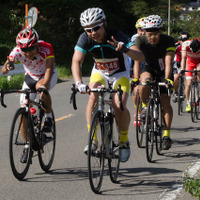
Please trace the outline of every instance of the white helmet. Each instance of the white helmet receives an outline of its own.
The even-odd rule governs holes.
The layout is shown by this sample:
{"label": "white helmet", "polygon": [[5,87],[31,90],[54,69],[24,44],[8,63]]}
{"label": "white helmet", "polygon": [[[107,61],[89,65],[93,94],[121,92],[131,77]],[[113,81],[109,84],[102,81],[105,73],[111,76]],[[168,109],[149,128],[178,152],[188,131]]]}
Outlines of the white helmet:
{"label": "white helmet", "polygon": [[80,22],[83,28],[84,27],[85,27],[95,23],[101,22],[106,19],[104,12],[101,8],[89,8],[86,10],[82,13],[81,12],[80,18]]}
{"label": "white helmet", "polygon": [[151,15],[147,17],[146,17],[144,21],[144,24],[143,29],[150,29],[155,28],[159,29],[163,27],[163,21],[161,17],[157,15]]}

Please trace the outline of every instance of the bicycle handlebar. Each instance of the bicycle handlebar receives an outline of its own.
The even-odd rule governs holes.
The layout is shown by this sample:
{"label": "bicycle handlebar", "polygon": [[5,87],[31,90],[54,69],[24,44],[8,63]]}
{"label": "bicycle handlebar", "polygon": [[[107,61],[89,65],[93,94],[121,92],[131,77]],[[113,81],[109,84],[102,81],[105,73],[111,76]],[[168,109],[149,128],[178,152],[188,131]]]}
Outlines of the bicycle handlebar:
{"label": "bicycle handlebar", "polygon": [[200,72],[200,70],[181,70],[181,72],[182,74],[186,72],[190,72],[195,73]]}
{"label": "bicycle handlebar", "polygon": [[[120,86],[119,84],[117,89],[106,88],[102,87],[98,88],[94,88],[90,89],[88,87],[88,93],[92,92],[104,94],[105,93],[117,93],[118,95],[120,107],[120,108],[123,112],[124,108],[122,102],[122,97],[123,91],[121,89],[121,84]],[[73,105],[74,110],[77,110],[76,101],[76,96],[77,92],[79,92],[78,88],[76,88],[75,84],[72,84],[71,89],[70,103],[74,104]]]}
{"label": "bicycle handlebar", "polygon": [[5,109],[7,106],[6,104],[5,106],[4,100],[4,96],[5,94],[16,93],[22,93],[27,94],[39,92],[39,93],[43,92],[48,95],[49,93],[47,89],[45,88],[40,88],[37,90],[23,89],[25,90],[4,90],[0,88],[0,98],[1,104]]}

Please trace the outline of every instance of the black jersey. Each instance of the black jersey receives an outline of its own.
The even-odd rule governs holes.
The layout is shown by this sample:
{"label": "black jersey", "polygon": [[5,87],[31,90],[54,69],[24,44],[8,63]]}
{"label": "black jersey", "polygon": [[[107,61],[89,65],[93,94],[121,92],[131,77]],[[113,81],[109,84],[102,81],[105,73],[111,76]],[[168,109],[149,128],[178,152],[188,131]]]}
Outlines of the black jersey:
{"label": "black jersey", "polygon": [[128,47],[132,46],[134,44],[130,41],[129,37],[122,32],[118,30],[111,28],[106,28],[106,36],[104,42],[100,43],[98,43],[89,38],[86,32],[85,32],[81,34],[75,47],[75,49],[84,53],[84,55],[87,51],[90,52],[95,62],[95,67],[96,69],[101,71],[102,72],[106,75],[112,75],[116,73],[126,71],[129,67],[128,57],[127,55],[120,52],[116,51],[114,47],[110,45],[107,41],[108,40],[112,41],[111,36],[115,36],[113,37],[118,41],[122,41]]}
{"label": "black jersey", "polygon": [[159,72],[164,71],[165,67],[165,57],[167,52],[171,51],[175,52],[176,51],[175,46],[175,41],[173,37],[166,35],[162,34],[161,33],[159,42],[157,45],[153,46],[149,43],[148,42],[146,35],[137,37],[135,44],[143,53],[145,57],[144,67],[149,70],[157,72],[159,75]]}

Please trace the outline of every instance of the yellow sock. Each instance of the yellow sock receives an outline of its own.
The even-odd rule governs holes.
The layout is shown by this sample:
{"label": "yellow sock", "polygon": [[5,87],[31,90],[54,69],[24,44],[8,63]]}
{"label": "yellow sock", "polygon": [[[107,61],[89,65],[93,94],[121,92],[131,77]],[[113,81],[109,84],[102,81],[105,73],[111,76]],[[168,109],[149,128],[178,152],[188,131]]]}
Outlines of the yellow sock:
{"label": "yellow sock", "polygon": [[164,130],[164,134],[163,137],[167,136],[168,137],[170,138],[170,130]]}
{"label": "yellow sock", "polygon": [[120,131],[120,142],[124,143],[128,141],[128,130],[126,131]]}
{"label": "yellow sock", "polygon": [[[93,140],[96,140],[97,142],[97,137],[96,132],[97,134],[97,127],[99,126],[96,126],[95,131],[93,138]],[[90,125],[87,124],[88,132],[90,131]]]}
{"label": "yellow sock", "polygon": [[147,103],[142,103],[142,108],[147,107]]}

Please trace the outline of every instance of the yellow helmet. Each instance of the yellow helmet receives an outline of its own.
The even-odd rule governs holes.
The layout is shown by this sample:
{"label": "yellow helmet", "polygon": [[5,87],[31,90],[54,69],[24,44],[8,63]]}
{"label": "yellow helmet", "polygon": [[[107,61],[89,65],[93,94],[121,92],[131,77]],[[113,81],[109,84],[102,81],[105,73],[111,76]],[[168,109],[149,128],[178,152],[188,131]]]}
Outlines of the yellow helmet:
{"label": "yellow helmet", "polygon": [[144,24],[145,17],[138,19],[135,25],[136,29],[141,28],[145,25]]}

